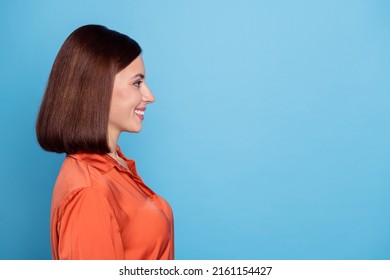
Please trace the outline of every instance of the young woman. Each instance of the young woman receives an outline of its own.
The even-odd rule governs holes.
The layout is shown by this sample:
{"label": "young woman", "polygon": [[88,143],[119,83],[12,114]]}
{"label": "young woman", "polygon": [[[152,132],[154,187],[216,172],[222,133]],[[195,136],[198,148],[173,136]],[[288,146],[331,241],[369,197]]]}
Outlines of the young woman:
{"label": "young woman", "polygon": [[60,49],[53,65],[37,119],[36,128],[38,142],[44,150],[60,153],[67,153],[53,190],[51,214],[51,244],[53,259],[174,259],[173,215],[169,204],[145,185],[136,170],[134,161],[126,158],[121,152],[117,142],[121,132],[139,132],[142,127],[146,106],[155,100],[145,81],[145,72],[140,46],[134,40],[123,34],[98,25],[86,25],[75,30],[66,40]]}

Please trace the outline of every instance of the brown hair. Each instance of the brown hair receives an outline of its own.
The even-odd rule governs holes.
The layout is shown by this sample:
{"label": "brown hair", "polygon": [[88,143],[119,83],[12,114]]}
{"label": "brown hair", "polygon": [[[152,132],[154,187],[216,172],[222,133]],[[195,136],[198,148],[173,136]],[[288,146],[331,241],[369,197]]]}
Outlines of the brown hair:
{"label": "brown hair", "polygon": [[41,147],[45,150],[60,153],[70,154],[80,152],[104,154],[110,152],[107,139],[108,119],[114,80],[116,74],[128,65],[141,54],[141,49],[137,42],[125,35],[99,25],[86,25],[75,30],[66,40],[59,51],[53,65],[37,119],[36,126],[37,139]]}

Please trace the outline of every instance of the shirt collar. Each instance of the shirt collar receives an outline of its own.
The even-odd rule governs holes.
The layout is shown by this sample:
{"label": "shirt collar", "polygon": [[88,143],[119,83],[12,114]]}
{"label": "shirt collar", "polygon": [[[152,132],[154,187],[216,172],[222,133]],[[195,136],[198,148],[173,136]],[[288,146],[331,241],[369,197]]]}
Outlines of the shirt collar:
{"label": "shirt collar", "polygon": [[[114,168],[116,168],[121,171],[127,171],[123,166],[110,156],[106,154],[86,153],[78,153],[74,154],[70,154],[66,156],[71,157],[81,161],[83,161],[99,170],[100,172],[105,173],[109,171]],[[123,159],[128,167],[132,172],[136,172],[135,165],[134,161],[125,157],[122,153],[119,146],[117,146],[117,152],[119,156]]]}

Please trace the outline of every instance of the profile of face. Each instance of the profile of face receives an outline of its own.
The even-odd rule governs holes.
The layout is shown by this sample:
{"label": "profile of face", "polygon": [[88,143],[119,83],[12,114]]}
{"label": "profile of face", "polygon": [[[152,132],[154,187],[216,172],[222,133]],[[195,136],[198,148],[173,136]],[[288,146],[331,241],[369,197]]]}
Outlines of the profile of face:
{"label": "profile of face", "polygon": [[109,115],[108,132],[110,138],[114,137],[117,138],[122,131],[131,132],[139,132],[142,128],[146,106],[154,101],[154,97],[147,85],[145,81],[145,70],[143,60],[141,54],[134,60],[128,66],[116,74],[114,82]]}

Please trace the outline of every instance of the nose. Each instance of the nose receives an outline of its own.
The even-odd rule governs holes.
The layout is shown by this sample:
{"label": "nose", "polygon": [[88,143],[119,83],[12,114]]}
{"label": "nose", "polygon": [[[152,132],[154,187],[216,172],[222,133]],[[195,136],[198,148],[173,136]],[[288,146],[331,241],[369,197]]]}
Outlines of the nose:
{"label": "nose", "polygon": [[145,84],[144,92],[143,93],[142,98],[144,102],[149,103],[153,103],[155,100],[155,98],[148,86]]}

